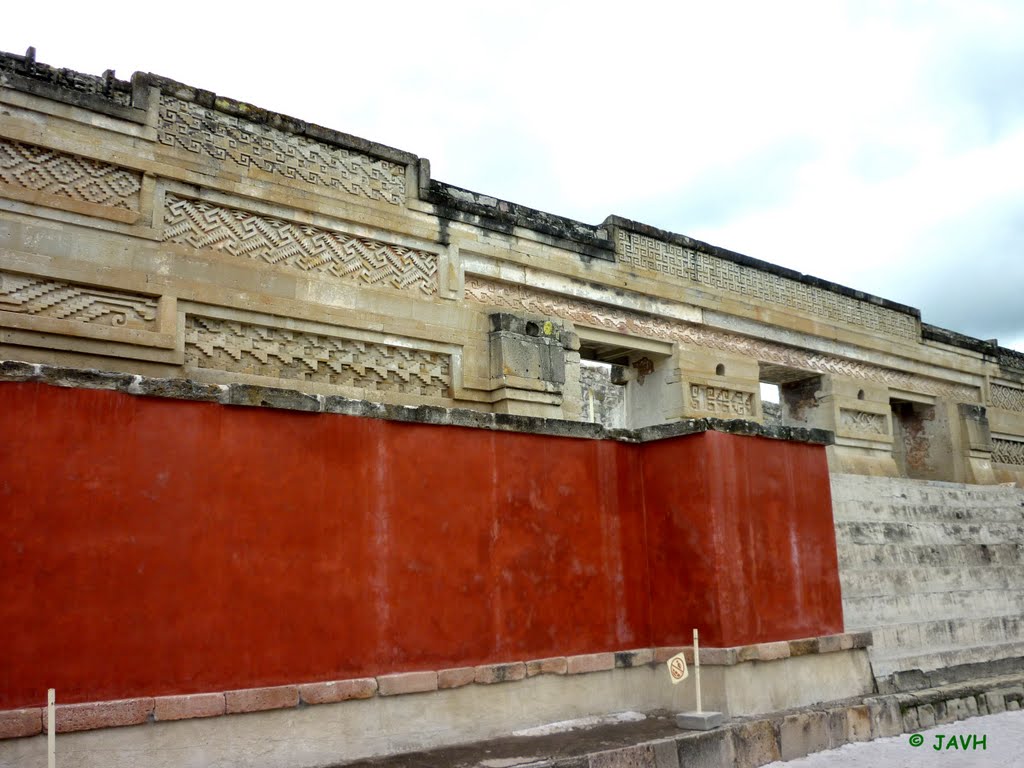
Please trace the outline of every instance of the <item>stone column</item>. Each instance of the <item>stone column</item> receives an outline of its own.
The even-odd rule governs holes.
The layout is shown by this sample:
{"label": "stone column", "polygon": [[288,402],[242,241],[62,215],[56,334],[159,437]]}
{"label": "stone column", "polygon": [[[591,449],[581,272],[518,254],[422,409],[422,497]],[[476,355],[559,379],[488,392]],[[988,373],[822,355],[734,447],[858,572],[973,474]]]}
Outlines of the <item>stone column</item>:
{"label": "stone column", "polygon": [[494,412],[542,417],[578,419],[580,413],[579,390],[579,339],[569,324],[557,319],[523,317],[507,313],[494,313],[489,316],[491,329],[489,335],[490,381]]}

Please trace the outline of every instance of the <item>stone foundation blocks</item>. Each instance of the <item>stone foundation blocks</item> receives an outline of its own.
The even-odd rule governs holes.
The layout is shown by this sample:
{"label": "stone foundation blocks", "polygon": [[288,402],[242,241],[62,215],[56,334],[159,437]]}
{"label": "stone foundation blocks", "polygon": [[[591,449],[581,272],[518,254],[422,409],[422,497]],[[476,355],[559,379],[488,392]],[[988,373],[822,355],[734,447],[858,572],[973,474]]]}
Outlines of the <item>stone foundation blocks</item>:
{"label": "stone foundation blocks", "polygon": [[384,696],[433,691],[438,689],[438,673],[433,671],[400,673],[380,676],[377,677],[379,695]]}
{"label": "stone foundation blocks", "polygon": [[526,661],[526,673],[527,677],[531,677],[543,674],[550,674],[563,675],[567,673],[567,661],[565,657],[553,657],[538,660]]}
{"label": "stone foundation blocks", "polygon": [[[63,705],[58,705],[55,710],[57,733],[62,733],[142,724],[148,720],[154,709],[154,698],[139,698],[104,702]],[[42,708],[42,731],[48,728],[47,708]]]}
{"label": "stone foundation blocks", "polygon": [[743,724],[733,729],[733,743],[735,754],[735,768],[753,768],[781,759],[781,752],[775,726],[770,721],[761,720]]}
{"label": "stone foundation blocks", "polygon": [[216,717],[226,714],[226,702],[224,693],[203,693],[198,694],[158,697],[154,699],[154,718],[158,721],[169,721],[196,718]]}
{"label": "stone foundation blocks", "polygon": [[30,708],[0,712],[0,739],[24,737],[38,735],[42,730],[42,710],[38,708]]}
{"label": "stone foundation blocks", "polygon": [[524,662],[479,665],[475,670],[475,682],[479,684],[490,684],[521,680],[526,677],[526,668]]}
{"label": "stone foundation blocks", "polygon": [[291,685],[230,691],[224,694],[226,706],[226,712],[230,714],[254,712],[293,707],[297,706],[299,701],[299,691],[297,686]]}
{"label": "stone foundation blocks", "polygon": [[779,729],[782,760],[786,761],[795,759],[816,752],[828,749],[830,745],[827,715],[823,712],[807,712],[788,716],[783,719]]}
{"label": "stone foundation blocks", "polygon": [[603,653],[587,654],[567,657],[567,674],[581,674],[609,670],[615,668],[615,653]]}
{"label": "stone foundation blocks", "polygon": [[461,667],[442,670],[438,671],[438,689],[448,689],[462,687],[470,684],[475,681],[477,671],[475,667]]}
{"label": "stone foundation blocks", "polygon": [[305,684],[298,686],[299,695],[302,702],[310,705],[334,703],[356,699],[363,699],[370,698],[376,694],[378,686],[376,678],[360,678],[349,680]]}

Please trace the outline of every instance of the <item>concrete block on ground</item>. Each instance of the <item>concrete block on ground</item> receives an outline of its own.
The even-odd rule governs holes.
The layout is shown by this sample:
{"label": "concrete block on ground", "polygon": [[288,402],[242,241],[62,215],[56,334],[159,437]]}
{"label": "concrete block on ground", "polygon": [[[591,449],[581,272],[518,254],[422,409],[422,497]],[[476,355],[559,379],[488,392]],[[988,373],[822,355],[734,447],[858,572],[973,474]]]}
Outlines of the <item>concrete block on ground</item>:
{"label": "concrete block on ground", "polygon": [[917,708],[917,715],[920,729],[924,730],[933,727],[937,724],[936,713],[935,709],[932,704],[923,704]]}
{"label": "concrete block on ground", "polygon": [[705,731],[713,729],[721,725],[725,719],[723,713],[714,711],[710,711],[700,712],[691,711],[676,714],[676,723],[678,727],[683,729]]}
{"label": "concrete block on ground", "polygon": [[977,701],[974,696],[968,696],[963,700],[966,712],[965,717],[973,717],[979,715],[979,710]]}

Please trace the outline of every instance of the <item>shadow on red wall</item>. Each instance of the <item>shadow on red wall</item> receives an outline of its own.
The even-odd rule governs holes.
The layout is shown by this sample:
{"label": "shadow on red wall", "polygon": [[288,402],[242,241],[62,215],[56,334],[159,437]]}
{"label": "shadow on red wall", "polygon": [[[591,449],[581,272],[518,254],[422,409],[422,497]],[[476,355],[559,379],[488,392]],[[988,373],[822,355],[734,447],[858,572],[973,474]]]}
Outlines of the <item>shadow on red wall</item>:
{"label": "shadow on red wall", "polygon": [[47,687],[56,687],[65,703],[293,683],[688,642],[693,625],[711,647],[841,632],[842,618],[826,461],[822,447],[711,432],[641,445],[136,397],[115,392],[51,387],[39,384],[3,384],[0,414],[0,503],[4,523],[0,540],[0,619],[6,635],[0,660],[0,708],[41,705]]}

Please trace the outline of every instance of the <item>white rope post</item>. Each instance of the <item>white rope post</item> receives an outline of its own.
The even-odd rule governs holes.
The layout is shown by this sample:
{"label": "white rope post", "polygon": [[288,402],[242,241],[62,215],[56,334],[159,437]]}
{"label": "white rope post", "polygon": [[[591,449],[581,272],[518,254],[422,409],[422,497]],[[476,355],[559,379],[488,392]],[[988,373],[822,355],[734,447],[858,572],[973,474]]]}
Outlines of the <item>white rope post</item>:
{"label": "white rope post", "polygon": [[48,768],[55,768],[55,733],[56,729],[55,718],[55,689],[49,688],[47,695],[47,742]]}
{"label": "white rope post", "polygon": [[698,714],[702,713],[701,681],[700,674],[699,647],[698,629],[694,627],[693,634],[693,654],[695,670],[696,704],[696,710]]}

